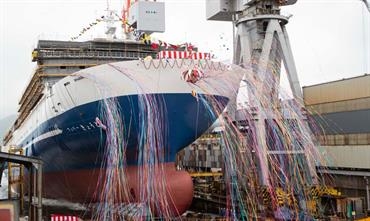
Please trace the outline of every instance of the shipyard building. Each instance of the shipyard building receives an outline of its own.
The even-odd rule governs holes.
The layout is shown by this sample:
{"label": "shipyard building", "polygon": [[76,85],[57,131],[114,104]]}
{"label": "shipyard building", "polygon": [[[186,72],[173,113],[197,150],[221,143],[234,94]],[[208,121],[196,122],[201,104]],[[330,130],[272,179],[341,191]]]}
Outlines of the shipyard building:
{"label": "shipyard building", "polygon": [[[330,214],[336,214],[342,217],[352,217],[354,213],[358,217],[363,217],[370,213],[370,197],[369,193],[370,171],[370,75],[366,75],[341,80],[303,87],[304,100],[306,108],[310,114],[308,118],[313,131],[317,136],[320,146],[319,146],[322,156],[325,161],[320,161],[323,165],[317,165],[317,171],[325,180],[326,183],[334,188],[339,193],[334,196],[330,196],[329,202],[323,202],[327,205],[331,205]],[[194,173],[196,178],[198,176],[196,172],[210,172],[217,176],[217,172],[223,170],[222,146],[220,144],[220,137],[216,134],[209,134],[203,136],[183,151],[179,152],[177,162],[178,167],[182,168]]]}
{"label": "shipyard building", "polygon": [[370,172],[370,75],[366,74],[365,75],[326,83],[303,87],[304,101],[307,108],[312,114],[314,120],[318,126],[318,136],[324,157],[328,160],[328,165],[318,165],[318,172],[322,174],[332,174],[335,187],[342,192],[342,195],[353,199],[352,205],[357,213],[365,212],[370,210],[369,188]]}

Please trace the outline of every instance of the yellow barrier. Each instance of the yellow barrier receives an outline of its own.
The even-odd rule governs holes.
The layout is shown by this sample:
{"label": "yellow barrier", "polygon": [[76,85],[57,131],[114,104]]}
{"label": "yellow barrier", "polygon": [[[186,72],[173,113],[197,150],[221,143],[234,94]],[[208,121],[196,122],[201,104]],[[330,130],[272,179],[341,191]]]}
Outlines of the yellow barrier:
{"label": "yellow barrier", "polygon": [[193,172],[195,173],[190,173],[190,176],[193,177],[209,177],[222,176],[223,174],[219,172],[203,172],[201,173],[197,172]]}
{"label": "yellow barrier", "polygon": [[366,217],[368,218],[358,219],[355,220],[357,221],[370,221],[370,217]]}

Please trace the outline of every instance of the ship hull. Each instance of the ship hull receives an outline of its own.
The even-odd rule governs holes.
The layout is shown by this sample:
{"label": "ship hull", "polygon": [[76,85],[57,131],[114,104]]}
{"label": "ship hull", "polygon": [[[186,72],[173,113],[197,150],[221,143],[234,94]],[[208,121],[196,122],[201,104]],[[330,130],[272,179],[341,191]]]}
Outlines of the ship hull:
{"label": "ship hull", "polygon": [[[106,167],[109,156],[109,151],[114,151],[115,146],[107,147],[107,128],[96,125],[96,118],[100,116],[104,105],[104,99],[79,106],[50,119],[38,127],[39,135],[30,135],[35,137],[31,145],[25,143],[27,155],[43,159],[44,163],[44,192],[45,197],[55,199],[63,199],[71,202],[90,203],[105,201],[100,184],[106,181]],[[191,178],[187,172],[175,170],[175,163],[176,153],[189,144],[206,131],[215,120],[215,114],[209,113],[208,107],[191,94],[152,94],[151,99],[165,104],[165,110],[160,110],[165,116],[167,124],[165,130],[157,131],[154,135],[163,139],[163,145],[164,153],[156,156],[159,163],[155,168],[163,168],[157,171],[159,179],[151,183],[140,181],[138,175],[142,169],[143,159],[140,159],[140,129],[143,123],[140,119],[139,95],[124,96],[111,98],[119,109],[124,133],[122,139],[126,144],[126,159],[120,159],[126,163],[120,169],[128,182],[123,188],[129,189],[133,202],[139,202],[153,203],[137,197],[143,194],[141,191],[151,185],[150,189],[156,189],[155,185],[166,184],[167,194],[156,196],[158,200],[166,201],[170,208],[165,211],[170,211],[173,216],[181,215],[191,204],[193,193],[193,186]],[[225,107],[229,98],[221,96],[197,95],[217,102]],[[121,199],[124,204],[129,201],[127,197]],[[112,186],[113,190],[118,192],[122,186],[116,188]],[[156,119],[154,123],[160,123],[161,119]],[[102,120],[102,124],[106,122]]]}
{"label": "ship hull", "polygon": [[[175,163],[165,163],[158,165],[163,169],[159,172],[160,174],[159,179],[154,182],[150,189],[161,189],[160,183],[165,184],[167,193],[165,196],[166,199],[162,199],[156,198],[157,202],[140,199],[140,195],[142,195],[144,186],[140,185],[140,181],[138,179],[138,174],[141,168],[137,166],[128,166],[120,172],[124,173],[127,181],[126,187],[128,190],[129,196],[124,196],[122,200],[123,205],[133,204],[140,205],[144,202],[151,204],[152,208],[156,208],[156,204],[161,201],[167,201],[168,208],[163,208],[163,212],[156,214],[159,215],[165,211],[172,213],[167,215],[176,216],[180,215],[188,209],[192,201],[193,193],[193,184],[190,175],[184,171],[175,171]],[[93,205],[98,202],[102,201],[101,197],[103,190],[99,187],[97,187],[97,183],[101,183],[108,171],[101,169],[84,169],[69,171],[62,171],[48,172],[44,173],[44,183],[47,187],[44,191],[44,197],[55,199],[66,199],[71,202],[86,203]]]}
{"label": "ship hull", "polygon": [[[45,197],[87,203],[103,200],[99,186],[104,179],[109,163],[108,156],[117,147],[125,156],[119,167],[129,179],[128,185],[135,195],[148,185],[156,186],[164,182],[170,191],[160,194],[156,197],[164,197],[163,201],[174,202],[170,206],[171,213],[178,215],[185,211],[192,199],[192,183],[188,173],[175,171],[174,163],[177,152],[191,143],[204,133],[215,121],[230,99],[235,99],[237,90],[244,71],[238,67],[231,69],[220,64],[208,63],[203,70],[205,78],[189,82],[183,79],[183,74],[194,68],[198,69],[199,65],[190,60],[174,61],[173,65],[159,60],[146,63],[142,61],[121,62],[93,67],[62,79],[50,88],[25,121],[13,134],[11,142],[23,147],[25,155],[42,158],[44,165]],[[142,166],[151,165],[154,161],[159,168],[163,166],[163,179],[153,183],[143,182],[138,179]],[[151,148],[156,154],[148,158],[144,157],[145,148]],[[121,144],[111,147],[110,138],[121,140]],[[150,203],[146,199],[136,198],[137,202]],[[111,117],[109,113],[116,108],[117,111]],[[117,127],[113,126],[118,122],[123,122]],[[119,195],[121,190],[113,188]],[[156,143],[147,143],[150,139]]]}
{"label": "ship hull", "polygon": [[[103,126],[98,126],[95,119],[101,117],[102,107],[104,100],[94,102],[82,105],[72,109],[51,119],[40,125],[30,137],[24,140],[32,140],[31,144],[26,142],[21,145],[26,147],[26,155],[35,157],[39,157],[46,162],[44,170],[47,172],[57,171],[99,168],[104,160],[105,155],[109,154],[107,151],[106,141],[109,128],[103,129],[106,120],[102,120]],[[163,131],[157,131],[151,135],[161,138],[164,151],[163,158],[157,160],[164,162],[174,162],[177,152],[188,145],[207,130],[212,123],[216,120],[215,115],[211,114],[206,105],[202,103],[190,94],[159,94],[152,95],[152,99],[159,100],[166,105],[166,110],[160,110],[167,115],[157,113],[153,116],[162,116],[166,119],[154,119],[154,123],[160,124],[167,123],[162,127]],[[121,118],[123,132],[121,138],[126,149],[126,165],[136,165],[140,163],[138,146],[141,139],[141,131],[142,127],[149,126],[150,122],[143,122],[140,118],[142,114],[138,104],[138,95],[132,95],[113,98],[122,116],[117,116]],[[220,96],[203,95],[226,106],[228,98]]]}

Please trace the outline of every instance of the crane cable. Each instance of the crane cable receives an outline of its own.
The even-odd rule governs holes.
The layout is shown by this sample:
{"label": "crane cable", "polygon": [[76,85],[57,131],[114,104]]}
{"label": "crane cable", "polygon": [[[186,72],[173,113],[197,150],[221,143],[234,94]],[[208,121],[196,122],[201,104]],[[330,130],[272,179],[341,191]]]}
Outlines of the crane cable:
{"label": "crane cable", "polygon": [[368,1],[366,0],[362,0],[362,1],[365,5],[369,13],[370,13],[370,5]]}

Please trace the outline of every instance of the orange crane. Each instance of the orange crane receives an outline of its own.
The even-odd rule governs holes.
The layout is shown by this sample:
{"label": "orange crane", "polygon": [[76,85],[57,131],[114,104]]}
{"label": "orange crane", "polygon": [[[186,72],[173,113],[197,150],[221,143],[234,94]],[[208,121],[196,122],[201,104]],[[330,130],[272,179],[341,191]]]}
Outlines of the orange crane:
{"label": "orange crane", "polygon": [[[129,15],[129,9],[131,5],[131,0],[127,0],[126,2],[126,6],[125,4],[122,11],[122,19],[124,27],[124,32],[127,33],[129,32],[127,23]],[[135,0],[136,3],[137,0]]]}

